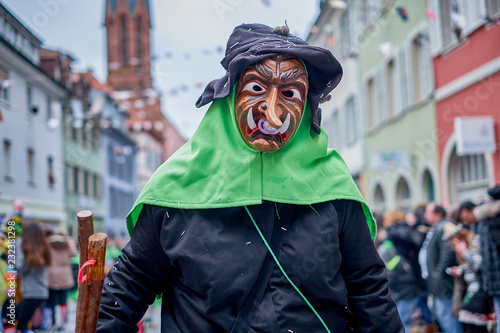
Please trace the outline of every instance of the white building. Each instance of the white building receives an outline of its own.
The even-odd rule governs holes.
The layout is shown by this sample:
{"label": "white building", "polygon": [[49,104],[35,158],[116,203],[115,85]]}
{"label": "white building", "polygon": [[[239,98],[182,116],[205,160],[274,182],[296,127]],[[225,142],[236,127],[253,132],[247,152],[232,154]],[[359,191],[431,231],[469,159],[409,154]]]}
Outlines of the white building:
{"label": "white building", "polygon": [[22,200],[25,205],[24,218],[44,223],[64,223],[65,218],[64,207],[64,162],[60,121],[62,116],[62,106],[71,93],[44,73],[39,66],[39,52],[41,41],[34,35],[4,6],[0,2],[0,158],[0,216],[10,213],[13,201],[17,199]]}
{"label": "white building", "polygon": [[337,150],[344,159],[349,168],[352,175],[358,186],[364,192],[362,185],[363,172],[365,168],[363,121],[359,62],[357,58],[358,48],[358,38],[363,26],[363,20],[361,16],[362,7],[359,1],[330,1],[322,0],[320,4],[320,13],[307,39],[308,44],[322,47],[330,50],[341,64],[343,69],[343,77],[341,81],[331,94],[331,100],[320,105],[322,112],[322,125],[329,138],[329,147]]}

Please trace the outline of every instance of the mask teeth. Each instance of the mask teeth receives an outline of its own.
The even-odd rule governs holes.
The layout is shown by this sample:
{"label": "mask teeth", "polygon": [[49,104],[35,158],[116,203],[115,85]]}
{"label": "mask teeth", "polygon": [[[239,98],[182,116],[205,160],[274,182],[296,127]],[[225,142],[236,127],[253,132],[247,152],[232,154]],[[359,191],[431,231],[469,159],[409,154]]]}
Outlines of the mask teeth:
{"label": "mask teeth", "polygon": [[290,112],[287,116],[286,120],[285,121],[281,127],[280,128],[280,133],[282,134],[286,132],[287,131],[290,124]]}
{"label": "mask teeth", "polygon": [[253,117],[253,113],[252,108],[250,108],[247,114],[247,123],[248,127],[252,130],[257,126]]}

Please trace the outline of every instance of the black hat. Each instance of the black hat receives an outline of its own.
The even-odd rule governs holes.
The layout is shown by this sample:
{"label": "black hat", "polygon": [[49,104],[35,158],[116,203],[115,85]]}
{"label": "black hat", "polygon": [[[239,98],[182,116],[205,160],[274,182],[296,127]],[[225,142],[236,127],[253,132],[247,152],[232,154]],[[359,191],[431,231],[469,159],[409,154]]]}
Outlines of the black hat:
{"label": "black hat", "polygon": [[500,200],[500,184],[488,189],[488,191],[487,192],[492,199],[496,200]]}
{"label": "black hat", "polygon": [[258,63],[266,59],[282,54],[290,54],[301,59],[304,63],[308,73],[309,87],[308,100],[310,104],[312,113],[312,128],[316,133],[320,133],[321,111],[318,107],[320,100],[325,99],[340,81],[342,76],[342,68],[340,64],[330,51],[323,48],[308,45],[305,41],[288,33],[288,29],[284,27],[272,28],[262,24],[242,24],[234,29],[228,40],[225,55],[221,62],[222,66],[226,69],[226,73],[222,78],[211,81],[197,101],[195,106],[200,107],[215,100],[224,98],[229,95],[240,76],[248,66]]}

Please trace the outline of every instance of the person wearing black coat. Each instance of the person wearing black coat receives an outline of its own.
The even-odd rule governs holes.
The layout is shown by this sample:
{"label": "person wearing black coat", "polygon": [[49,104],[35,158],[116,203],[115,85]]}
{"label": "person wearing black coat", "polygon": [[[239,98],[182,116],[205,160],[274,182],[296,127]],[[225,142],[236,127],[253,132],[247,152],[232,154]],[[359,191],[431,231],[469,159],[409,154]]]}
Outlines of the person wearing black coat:
{"label": "person wearing black coat", "polygon": [[454,278],[446,273],[446,268],[454,266],[457,266],[456,256],[450,246],[442,239],[444,232],[444,226],[447,222],[446,218],[446,211],[442,207],[431,201],[426,207],[425,217],[427,222],[431,225],[431,229],[427,234],[419,254],[419,262],[421,267],[422,277],[425,281],[429,294],[433,295],[434,313],[440,327],[447,333],[452,333],[463,332],[463,328],[456,317],[452,317],[452,298],[454,283]]}
{"label": "person wearing black coat", "polygon": [[478,233],[480,236],[480,244],[482,260],[481,273],[482,271],[483,286],[488,295],[492,296],[497,315],[497,333],[500,333],[500,316],[499,312],[500,306],[500,185],[490,188],[488,193],[493,200],[478,206],[473,211],[474,216],[478,224]]}
{"label": "person wearing black coat", "polygon": [[127,225],[132,238],[105,279],[97,327],[98,332],[137,332],[136,326],[149,305],[161,294],[161,330],[166,333],[281,332],[403,332],[403,327],[389,289],[383,262],[377,254],[374,244],[376,229],[373,217],[344,162],[336,152],[327,149],[327,136],[321,128],[319,103],[338,83],[342,75],[341,66],[328,50],[312,46],[290,34],[287,27],[272,28],[259,24],[244,24],[235,28],[227,43],[226,55],[222,62],[227,71],[223,78],[210,82],[197,104],[212,103],[192,139],[163,164],[146,184],[127,217]]}

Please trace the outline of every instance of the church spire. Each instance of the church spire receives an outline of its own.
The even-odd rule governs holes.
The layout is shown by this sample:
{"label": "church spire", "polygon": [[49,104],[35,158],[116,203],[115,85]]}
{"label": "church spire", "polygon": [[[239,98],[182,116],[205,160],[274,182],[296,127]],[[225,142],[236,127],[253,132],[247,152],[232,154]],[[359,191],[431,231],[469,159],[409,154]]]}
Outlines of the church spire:
{"label": "church spire", "polygon": [[108,78],[108,82],[113,86],[115,90],[130,90],[152,88],[150,68],[150,33],[151,25],[149,0],[106,0],[106,8],[105,23],[107,34]]}

